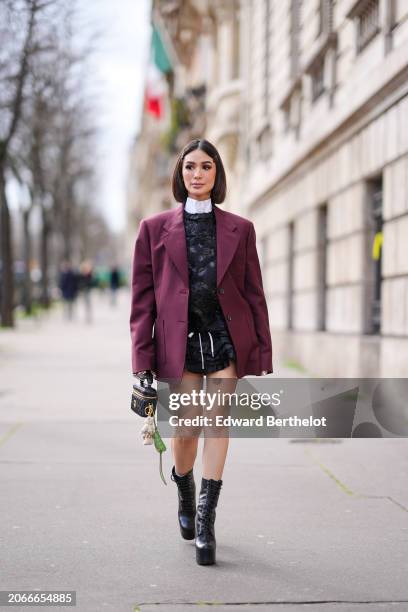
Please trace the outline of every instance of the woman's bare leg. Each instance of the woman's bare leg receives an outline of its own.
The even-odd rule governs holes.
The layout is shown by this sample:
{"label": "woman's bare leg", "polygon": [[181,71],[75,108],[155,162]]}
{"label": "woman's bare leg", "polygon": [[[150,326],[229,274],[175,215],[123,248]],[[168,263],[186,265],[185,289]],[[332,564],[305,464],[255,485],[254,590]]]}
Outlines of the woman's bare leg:
{"label": "woman's bare leg", "polygon": [[[208,479],[220,480],[222,476],[229,444],[228,428],[222,429],[215,427],[213,429],[204,427],[203,469],[203,478]],[[207,374],[207,393],[231,393],[235,392],[237,381],[235,362],[231,361],[228,367],[219,371]],[[228,405],[226,409],[222,405],[208,412],[209,417],[218,414],[226,414],[228,410]]]}
{"label": "woman's bare leg", "polygon": [[[190,471],[194,465],[197,454],[198,443],[201,427],[185,428],[181,427],[176,429],[174,437],[172,438],[171,445],[175,468],[176,472],[180,475],[183,475]],[[190,393],[194,390],[198,391],[202,390],[203,375],[184,370],[180,383],[170,385],[170,393]],[[202,406],[183,407],[183,411],[179,410],[177,414],[186,418],[190,418],[202,414]]]}

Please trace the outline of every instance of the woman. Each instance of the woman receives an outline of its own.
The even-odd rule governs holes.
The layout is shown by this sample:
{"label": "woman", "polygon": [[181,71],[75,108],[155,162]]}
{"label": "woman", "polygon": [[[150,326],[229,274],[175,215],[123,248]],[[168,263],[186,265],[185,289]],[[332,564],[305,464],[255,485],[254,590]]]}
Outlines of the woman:
{"label": "woman", "polygon": [[[267,307],[264,295],[253,224],[242,217],[219,208],[226,195],[226,177],[220,154],[211,143],[197,138],[185,146],[176,162],[172,185],[173,194],[179,205],[142,221],[135,246],[132,277],[132,301],[130,321],[132,344],[132,363],[134,376],[168,381],[172,393],[189,393],[200,390],[206,375],[207,393],[233,393],[238,379],[246,375],[264,375],[272,372],[272,350]],[[178,515],[181,534],[184,539],[195,539],[197,564],[206,565],[215,563],[216,546],[214,528],[215,512],[222,484],[222,476],[229,443],[228,432],[204,427],[203,474],[197,510],[193,471],[201,427],[187,431],[180,426],[172,440],[173,465],[172,478],[178,488]],[[187,417],[203,411],[192,405],[187,410]]]}

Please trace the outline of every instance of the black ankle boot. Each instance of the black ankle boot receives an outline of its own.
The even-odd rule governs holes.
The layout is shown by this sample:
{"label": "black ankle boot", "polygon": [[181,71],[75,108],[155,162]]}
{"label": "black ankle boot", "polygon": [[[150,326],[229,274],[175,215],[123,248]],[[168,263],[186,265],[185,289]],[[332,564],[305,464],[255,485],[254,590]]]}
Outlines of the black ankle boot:
{"label": "black ankle boot", "polygon": [[179,507],[178,508],[178,517],[181,534],[184,539],[189,540],[194,539],[195,535],[196,498],[196,491],[194,478],[192,469],[186,474],[180,477],[175,472],[175,468],[173,465],[171,479],[177,484],[178,490]]}
{"label": "black ankle boot", "polygon": [[222,484],[222,480],[205,479],[203,477],[197,510],[196,523],[196,559],[198,564],[203,565],[210,565],[215,563],[216,559],[216,542],[214,529],[214,525],[216,514],[215,509],[217,505]]}

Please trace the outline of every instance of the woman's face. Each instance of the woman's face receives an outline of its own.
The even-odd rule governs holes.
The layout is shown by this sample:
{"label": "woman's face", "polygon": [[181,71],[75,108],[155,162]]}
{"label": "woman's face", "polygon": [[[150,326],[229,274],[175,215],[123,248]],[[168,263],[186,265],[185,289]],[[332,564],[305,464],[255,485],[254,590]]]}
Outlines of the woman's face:
{"label": "woman's face", "polygon": [[211,191],[214,185],[216,176],[216,166],[214,160],[203,151],[198,148],[186,155],[183,161],[182,172],[184,183],[188,193],[188,196],[197,200],[205,200],[211,198]]}

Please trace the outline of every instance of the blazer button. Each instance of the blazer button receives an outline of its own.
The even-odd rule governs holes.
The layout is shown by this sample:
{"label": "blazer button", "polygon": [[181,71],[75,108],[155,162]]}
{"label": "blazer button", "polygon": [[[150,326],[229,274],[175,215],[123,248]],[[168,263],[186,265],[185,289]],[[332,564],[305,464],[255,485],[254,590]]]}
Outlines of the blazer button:
{"label": "blazer button", "polygon": [[224,294],[224,289],[223,288],[219,288],[219,294]]}
{"label": "blazer button", "polygon": [[230,321],[232,320],[232,316],[231,315],[227,315],[227,320]]}
{"label": "blazer button", "polygon": [[181,289],[180,292],[182,294],[186,294],[187,293],[187,289]]}

